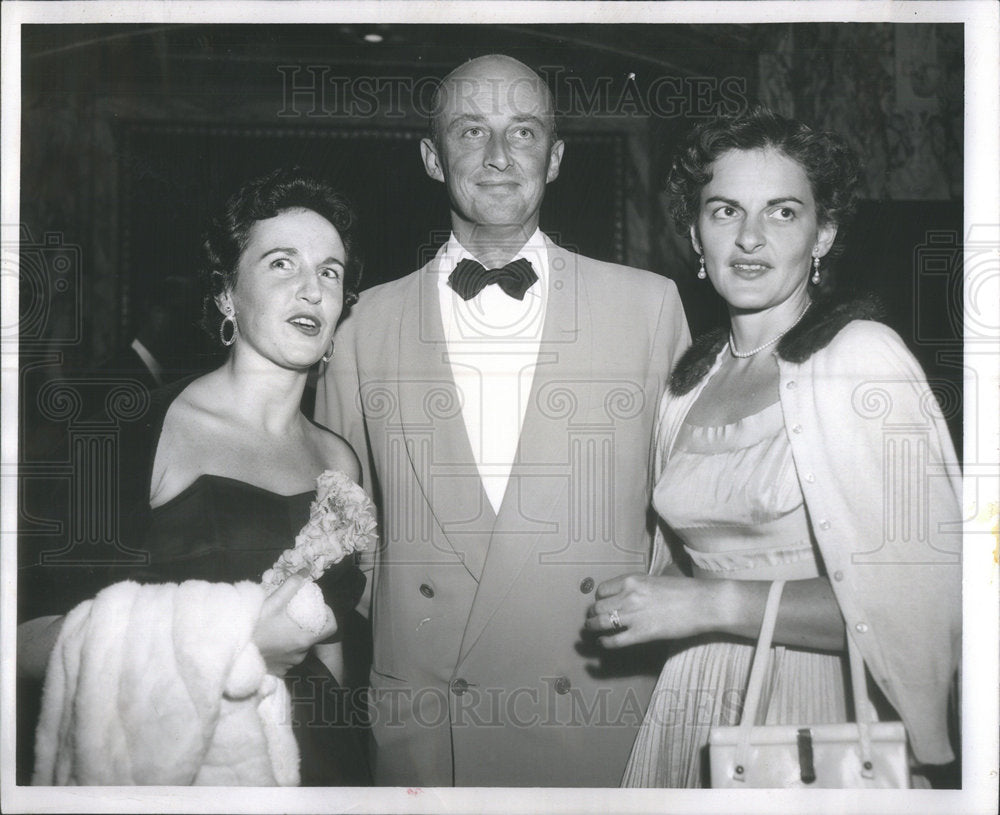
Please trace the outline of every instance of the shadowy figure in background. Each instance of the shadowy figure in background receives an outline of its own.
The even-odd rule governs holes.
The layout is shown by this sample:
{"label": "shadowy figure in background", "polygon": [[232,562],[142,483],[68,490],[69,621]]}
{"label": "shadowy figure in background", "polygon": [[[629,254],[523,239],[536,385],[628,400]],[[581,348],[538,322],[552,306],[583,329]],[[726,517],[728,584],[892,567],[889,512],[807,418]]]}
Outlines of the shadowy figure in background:
{"label": "shadowy figure in background", "polygon": [[197,295],[193,281],[177,276],[168,276],[153,282],[140,301],[132,339],[90,372],[96,378],[119,379],[134,379],[152,390],[200,370],[209,363],[199,355],[199,333],[193,315],[197,314]]}

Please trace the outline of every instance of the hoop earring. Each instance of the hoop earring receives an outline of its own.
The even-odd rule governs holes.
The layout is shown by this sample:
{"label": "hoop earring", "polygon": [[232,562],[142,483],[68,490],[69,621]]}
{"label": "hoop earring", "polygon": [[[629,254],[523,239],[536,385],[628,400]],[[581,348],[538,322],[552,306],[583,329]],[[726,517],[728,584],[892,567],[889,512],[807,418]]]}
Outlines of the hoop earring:
{"label": "hoop earring", "polygon": [[335,345],[332,341],[329,352],[321,357],[321,360],[325,363],[329,363],[334,356],[335,350]]}
{"label": "hoop earring", "polygon": [[[235,315],[231,313],[227,313],[223,318],[220,324],[219,331],[220,340],[223,346],[227,347],[233,345],[237,338],[238,330],[238,326]],[[231,330],[228,341],[226,337],[226,326],[227,322],[231,324]]]}
{"label": "hoop earring", "polygon": [[811,281],[814,285],[818,285],[821,279],[820,270],[820,257],[817,255],[813,255],[813,273],[811,277]]}
{"label": "hoop earring", "polygon": [[699,269],[697,273],[697,278],[703,280],[707,277],[706,265],[704,256],[700,254],[699,259]]}

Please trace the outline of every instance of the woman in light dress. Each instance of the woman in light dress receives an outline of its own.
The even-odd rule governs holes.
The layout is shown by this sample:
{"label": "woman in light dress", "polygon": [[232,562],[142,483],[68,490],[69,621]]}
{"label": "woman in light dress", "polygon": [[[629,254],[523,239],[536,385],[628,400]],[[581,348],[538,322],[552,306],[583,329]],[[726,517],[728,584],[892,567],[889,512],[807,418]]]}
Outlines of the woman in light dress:
{"label": "woman in light dress", "polygon": [[914,764],[945,764],[954,758],[947,730],[948,697],[960,650],[960,478],[953,446],[921,368],[897,334],[880,322],[873,302],[836,300],[827,294],[831,260],[856,197],[858,161],[842,140],[758,107],[741,117],[713,120],[696,128],[674,162],[670,182],[675,220],[700,255],[700,272],[729,306],[730,326],[698,339],[677,366],[663,400],[656,438],[658,478],[652,502],[661,519],[650,572],[619,577],[600,585],[586,623],[609,649],[662,639],[674,641],[624,775],[623,786],[700,787],[707,783],[706,746],[711,726],[737,724],[770,581],[787,580],[777,621],[772,672],[766,689],[767,723],[833,723],[852,719],[845,693],[845,631],[858,645],[877,690],[905,726]]}

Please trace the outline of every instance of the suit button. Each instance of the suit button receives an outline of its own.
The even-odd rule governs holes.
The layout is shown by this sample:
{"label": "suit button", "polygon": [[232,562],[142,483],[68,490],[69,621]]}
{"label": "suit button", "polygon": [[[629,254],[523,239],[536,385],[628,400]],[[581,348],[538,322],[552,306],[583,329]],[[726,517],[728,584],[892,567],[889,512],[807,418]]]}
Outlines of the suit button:
{"label": "suit button", "polygon": [[422,584],[419,589],[420,593],[427,598],[433,598],[435,594],[433,588],[426,584]]}
{"label": "suit button", "polygon": [[860,633],[866,633],[868,630],[868,626],[865,622],[860,622],[855,625],[855,630]]}
{"label": "suit button", "polygon": [[593,578],[587,577],[581,581],[580,586],[580,591],[585,594],[589,593],[593,591],[595,586],[595,582]]}
{"label": "suit button", "polygon": [[793,380],[791,380],[787,382],[786,387],[788,390],[793,390],[797,388],[797,382]]}
{"label": "suit button", "polygon": [[836,571],[835,571],[833,576],[836,581],[841,581],[844,579],[844,575],[842,571],[838,570]]}
{"label": "suit button", "polygon": [[456,678],[450,684],[450,689],[455,695],[460,696],[468,690],[470,684],[463,678]]}
{"label": "suit button", "polygon": [[563,676],[556,679],[554,686],[556,693],[563,695],[569,692],[571,685],[570,681],[567,677]]}
{"label": "suit button", "polygon": [[796,424],[791,427],[793,433],[798,434],[802,433],[802,427],[800,424]]}

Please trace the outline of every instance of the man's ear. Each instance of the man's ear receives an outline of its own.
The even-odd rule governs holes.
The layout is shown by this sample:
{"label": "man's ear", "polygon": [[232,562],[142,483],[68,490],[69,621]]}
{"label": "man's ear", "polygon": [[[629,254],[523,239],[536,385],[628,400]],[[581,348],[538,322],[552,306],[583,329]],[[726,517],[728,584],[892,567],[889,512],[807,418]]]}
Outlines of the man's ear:
{"label": "man's ear", "polygon": [[696,228],[694,224],[691,224],[689,231],[690,239],[693,247],[698,255],[702,255],[703,254],[700,242],[698,238]]}
{"label": "man's ear", "polygon": [[432,138],[426,137],[421,140],[420,145],[421,154],[426,173],[431,178],[440,182],[445,181],[443,168],[441,164],[437,148]]}
{"label": "man's ear", "polygon": [[551,145],[547,172],[546,183],[553,181],[558,177],[565,144],[562,140],[557,140]]}

